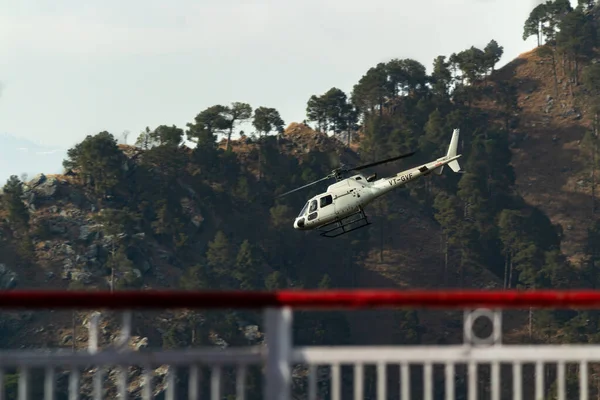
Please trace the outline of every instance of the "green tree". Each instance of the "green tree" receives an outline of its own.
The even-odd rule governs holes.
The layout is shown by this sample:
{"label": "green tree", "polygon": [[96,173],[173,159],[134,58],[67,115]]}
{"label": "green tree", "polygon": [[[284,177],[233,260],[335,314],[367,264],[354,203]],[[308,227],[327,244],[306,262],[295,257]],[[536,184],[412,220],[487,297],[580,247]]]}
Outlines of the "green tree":
{"label": "green tree", "polygon": [[[593,23],[581,10],[574,10],[566,15],[559,24],[559,31],[556,36],[557,48],[565,53],[569,60],[571,77],[575,80],[575,85],[578,85],[581,62],[592,56],[594,47],[597,43],[596,29],[594,28]],[[572,89],[571,85],[571,93],[573,94]]]}
{"label": "green tree", "polygon": [[231,148],[230,143],[231,137],[236,124],[247,120],[252,117],[252,108],[249,104],[241,102],[233,102],[230,106],[225,108],[222,112],[227,122],[227,137],[226,150],[229,150]]}
{"label": "green tree", "polygon": [[22,234],[28,231],[29,227],[30,216],[29,212],[22,199],[24,195],[23,190],[23,184],[16,175],[12,175],[7,181],[3,188],[1,200],[3,208],[7,211],[10,222],[14,230]]}
{"label": "green tree", "polygon": [[346,94],[341,90],[334,87],[329,90],[322,96],[325,104],[326,116],[330,126],[334,133],[339,135],[348,128],[348,116],[352,107],[347,98]]}
{"label": "green tree", "polygon": [[530,36],[536,35],[537,39],[537,45],[540,46],[543,38],[542,35],[541,25],[547,8],[546,4],[538,4],[531,12],[524,24],[522,40],[527,40]]}
{"label": "green tree", "polygon": [[444,145],[447,140],[447,135],[444,118],[438,108],[430,114],[427,122],[424,127],[425,134],[419,138],[420,144],[420,148],[424,154],[428,154],[432,157],[442,156],[444,152]]}
{"label": "green tree", "polygon": [[391,96],[396,97],[403,95],[408,95],[416,93],[420,89],[424,88],[428,80],[425,66],[413,59],[391,59],[386,65],[386,72],[388,76],[388,85]]}
{"label": "green tree", "polygon": [[127,207],[122,209],[102,209],[99,213],[94,216],[94,220],[101,225],[104,232],[110,239],[111,248],[109,257],[107,262],[107,266],[110,270],[110,283],[111,293],[116,288],[115,281],[116,271],[126,275],[122,286],[135,285],[140,281],[133,274],[134,265],[128,258],[125,250],[131,241],[131,236],[138,228],[140,221],[140,215],[130,211]]}
{"label": "green tree", "polygon": [[435,96],[446,102],[449,98],[449,94],[450,88],[452,84],[453,79],[452,74],[450,70],[450,63],[446,61],[446,57],[442,55],[435,57],[433,65],[433,70],[432,74],[430,78],[433,89],[433,92]]}
{"label": "green tree", "polygon": [[183,129],[179,128],[174,125],[170,126],[164,125],[160,125],[151,133],[155,139],[160,145],[164,145],[168,146],[175,147],[180,145],[182,141],[184,133]]}
{"label": "green tree", "polygon": [[156,145],[156,139],[149,127],[146,127],[145,130],[140,133],[136,140],[135,145],[145,150],[147,150]]}
{"label": "green tree", "polygon": [[262,261],[256,247],[254,246],[246,239],[242,243],[238,251],[232,275],[238,281],[240,290],[255,290],[262,286],[264,279],[263,273],[261,269],[262,265]]}
{"label": "green tree", "polygon": [[334,134],[339,135],[346,131],[347,139],[347,145],[350,146],[351,132],[354,128],[357,121],[357,112],[349,101],[346,94],[340,89],[334,87],[320,96],[312,95],[308,101],[306,111],[308,121],[317,122],[317,130],[324,133],[333,130]]}
{"label": "green tree", "polygon": [[206,257],[208,265],[211,269],[211,274],[215,274],[220,279],[226,276],[232,267],[235,259],[232,252],[233,250],[231,245],[227,237],[224,232],[219,230],[214,237],[213,241],[209,242]]}
{"label": "green tree", "polygon": [[461,227],[461,220],[458,213],[458,199],[454,196],[450,196],[444,192],[440,192],[435,199],[433,205],[436,212],[435,217],[436,221],[440,224],[442,230],[444,249],[444,279],[446,283],[448,280],[449,259],[451,247],[458,244],[457,239],[459,231]]}
{"label": "green tree", "polygon": [[265,280],[265,288],[268,290],[278,290],[283,289],[286,287],[286,283],[285,279],[283,275],[280,271],[274,271],[268,275],[267,276]]}
{"label": "green tree", "polygon": [[151,148],[144,153],[140,164],[150,172],[153,180],[157,182],[161,198],[165,198],[178,185],[178,179],[187,166],[188,161],[188,157],[185,150],[180,149],[174,142],[167,142],[162,145]]}
{"label": "green tree", "polygon": [[259,136],[263,135],[267,135],[271,132],[275,130],[279,134],[283,133],[284,129],[284,122],[281,118],[279,113],[276,109],[261,106],[254,110],[253,120],[252,123],[255,128],[259,134]]}
{"label": "green tree", "polygon": [[67,151],[67,158],[63,162],[63,166],[68,169],[77,169],[80,175],[90,183],[98,194],[107,194],[113,190],[124,179],[124,171],[123,166],[125,162],[125,156],[118,147],[117,142],[113,135],[105,131],[103,131],[94,136],[88,135],[85,140],[75,146]]}
{"label": "green tree", "polygon": [[422,328],[420,324],[417,312],[414,310],[395,310],[393,316],[394,325],[393,332],[393,337],[394,345],[416,345],[421,343],[421,338]]}
{"label": "green tree", "polygon": [[225,115],[228,111],[227,107],[220,105],[214,105],[200,112],[195,118],[195,122],[186,124],[188,128],[187,135],[188,139],[197,143],[197,146],[203,149],[212,149],[216,147],[215,140],[217,135],[221,134],[231,126],[230,122]]}
{"label": "green tree", "polygon": [[24,194],[23,189],[23,184],[16,175],[12,175],[7,181],[2,190],[2,194],[0,198],[0,207],[7,211],[8,215],[9,224],[11,228],[11,233],[14,238],[18,239],[15,248],[22,261],[30,264],[35,261],[35,250],[30,232],[30,216],[29,211],[23,201]]}
{"label": "green tree", "polygon": [[484,57],[485,67],[493,72],[495,66],[499,61],[503,54],[503,47],[499,45],[496,41],[492,39],[486,46],[483,51],[484,51]]}
{"label": "green tree", "polygon": [[[203,265],[195,265],[186,269],[180,280],[180,286],[185,290],[207,290],[213,287],[214,283],[214,277],[210,275],[208,269]],[[191,331],[191,337],[190,342],[193,347],[200,343],[205,344],[203,339],[208,336],[207,325],[202,323],[201,313],[194,310],[189,310],[187,317]]]}
{"label": "green tree", "polygon": [[458,67],[462,72],[462,81],[465,77],[468,83],[475,83],[479,77],[484,75],[487,66],[489,62],[484,51],[471,45],[470,48],[454,54],[451,57],[455,59],[458,65]]}
{"label": "green tree", "polygon": [[377,66],[370,68],[365,75],[362,76],[358,83],[354,85],[351,97],[352,102],[364,117],[366,113],[373,114],[377,108],[382,116],[385,99],[389,97],[390,94],[387,71],[387,67],[385,63],[379,63]]}
{"label": "green tree", "polygon": [[522,229],[523,220],[521,212],[514,210],[505,209],[500,213],[498,225],[499,229],[499,237],[503,245],[503,251],[505,258],[504,283],[504,288],[507,289],[512,288],[514,265],[514,257],[521,247],[522,243],[523,227]]}
{"label": "green tree", "polygon": [[327,115],[327,108],[324,100],[322,96],[312,95],[309,99],[307,103],[306,113],[308,121],[312,122],[316,122],[317,131],[322,132],[326,132],[328,120]]}

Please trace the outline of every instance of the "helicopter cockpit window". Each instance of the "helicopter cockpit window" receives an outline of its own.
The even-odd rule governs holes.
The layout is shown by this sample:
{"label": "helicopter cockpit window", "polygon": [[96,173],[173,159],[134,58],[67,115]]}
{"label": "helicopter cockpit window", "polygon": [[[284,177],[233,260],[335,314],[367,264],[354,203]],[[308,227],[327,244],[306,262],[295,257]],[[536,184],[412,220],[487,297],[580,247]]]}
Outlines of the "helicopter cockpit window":
{"label": "helicopter cockpit window", "polygon": [[309,204],[309,203],[308,201],[302,209],[298,216],[298,217],[302,217],[305,213],[308,208]]}
{"label": "helicopter cockpit window", "polygon": [[320,208],[322,208],[333,203],[333,202],[332,195],[327,195],[325,196],[320,198]]}
{"label": "helicopter cockpit window", "polygon": [[317,210],[317,202],[316,200],[312,200],[310,203],[309,213],[311,213]]}

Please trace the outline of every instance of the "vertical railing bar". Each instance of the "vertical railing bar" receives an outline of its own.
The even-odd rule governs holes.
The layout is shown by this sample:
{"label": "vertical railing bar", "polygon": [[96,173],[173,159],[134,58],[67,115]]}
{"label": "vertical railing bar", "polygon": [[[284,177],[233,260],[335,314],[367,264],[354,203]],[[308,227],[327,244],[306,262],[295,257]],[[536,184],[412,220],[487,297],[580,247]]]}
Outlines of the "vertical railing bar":
{"label": "vertical railing bar", "polygon": [[580,400],[588,400],[588,389],[589,385],[588,378],[588,365],[587,361],[581,361],[580,364],[579,385],[580,389]]}
{"label": "vertical railing bar", "polygon": [[128,397],[128,367],[126,366],[119,366],[118,369],[119,373],[118,374],[118,391],[119,399],[122,400],[126,400]]}
{"label": "vertical railing bar", "polygon": [[520,362],[513,362],[513,396],[514,400],[522,400],[522,366]]}
{"label": "vertical railing bar", "polygon": [[354,400],[364,400],[364,371],[362,363],[356,363],[354,366]]}
{"label": "vertical railing bar", "polygon": [[176,380],[176,371],[175,366],[170,366],[168,367],[167,378],[167,384],[166,397],[165,395],[166,400],[175,400],[176,398],[176,386],[175,388]]}
{"label": "vertical railing bar", "polygon": [[544,381],[543,368],[544,364],[540,361],[538,361],[537,363],[536,361],[535,372],[535,400],[543,400],[543,392],[544,390],[543,385]]}
{"label": "vertical railing bar", "polygon": [[562,360],[557,363],[557,389],[558,395],[557,400],[565,400],[565,364]]}
{"label": "vertical railing bar", "polygon": [[221,366],[213,366],[211,369],[211,400],[220,400],[221,396]]}
{"label": "vertical railing bar", "polygon": [[477,392],[478,370],[478,364],[471,360],[468,364],[468,400],[477,400]]}
{"label": "vertical railing bar", "polygon": [[98,349],[98,340],[99,336],[98,332],[99,326],[100,313],[95,312],[91,314],[88,324],[88,352],[92,354],[97,353]]}
{"label": "vertical railing bar", "polygon": [[[50,366],[45,368],[44,385],[44,400],[54,400],[55,396],[55,371],[53,367]],[[3,388],[3,384],[1,387],[0,388]]]}
{"label": "vertical railing bar", "polygon": [[29,392],[28,388],[29,374],[29,368],[22,366],[19,371],[18,388],[18,400],[29,400]]}
{"label": "vertical railing bar", "polygon": [[401,400],[410,400],[410,373],[409,364],[407,363],[402,363],[401,366]]}
{"label": "vertical railing bar", "polygon": [[69,400],[78,400],[79,398],[79,385],[80,371],[78,367],[73,365],[69,375]]}
{"label": "vertical railing bar", "polygon": [[244,364],[242,364],[237,366],[236,387],[236,400],[245,400],[245,396],[246,372],[247,366]]}
{"label": "vertical railing bar", "polygon": [[424,389],[424,400],[433,400],[433,387],[432,380],[433,370],[431,362],[426,362],[423,369]]}
{"label": "vertical railing bar", "polygon": [[[95,312],[90,315],[90,318],[88,324],[88,351],[90,354],[94,354],[98,352],[99,344],[99,323],[101,314],[99,312]],[[99,365],[93,378],[93,396],[94,400],[102,400],[103,395],[102,391],[103,387],[103,366]]]}
{"label": "vertical railing bar", "polygon": [[127,348],[130,339],[132,327],[132,311],[128,310],[122,313],[122,322],[123,326],[122,326],[120,338],[120,344],[123,348]]}
{"label": "vertical railing bar", "polygon": [[102,400],[103,396],[103,383],[104,367],[102,366],[98,366],[97,369],[96,373],[94,374],[93,383],[93,396],[94,400]]}
{"label": "vertical railing bar", "polygon": [[500,400],[500,366],[498,362],[494,361],[491,365],[491,395],[492,400]]}
{"label": "vertical railing bar", "polygon": [[[121,333],[119,339],[118,347],[124,351],[129,351],[128,346],[130,338],[132,325],[132,312],[128,310],[122,313],[122,324]],[[118,370],[119,370],[119,392],[120,400],[126,400],[128,397],[128,366],[120,366]]]}
{"label": "vertical railing bar", "polygon": [[0,400],[4,400],[5,398],[5,392],[4,394],[5,388],[5,381],[4,377],[5,377],[5,370],[0,368]]}
{"label": "vertical railing bar", "polygon": [[331,391],[332,395],[331,396],[332,400],[340,400],[341,385],[340,378],[340,365],[337,363],[332,363],[330,369],[331,367]]}
{"label": "vertical railing bar", "polygon": [[152,398],[152,386],[153,370],[151,366],[149,365],[144,365],[143,368],[143,384],[142,399],[145,400],[151,400]]}
{"label": "vertical railing bar", "polygon": [[189,392],[188,396],[189,400],[198,400],[200,397],[200,386],[199,381],[200,369],[198,365],[195,364],[190,366],[189,372],[188,391]]}
{"label": "vertical railing bar", "polygon": [[454,396],[455,392],[454,383],[455,375],[454,368],[454,364],[451,362],[447,362],[445,365],[445,400],[454,400]]}
{"label": "vertical railing bar", "polygon": [[266,371],[266,382],[263,399],[267,400],[290,400],[291,396],[291,371],[290,367],[292,344],[292,318],[293,316],[291,307],[283,307],[279,309],[273,308],[269,308],[265,310],[266,340],[268,349]]}
{"label": "vertical railing bar", "polygon": [[387,397],[387,389],[386,385],[387,381],[387,373],[386,369],[388,364],[381,362],[377,363],[377,400],[385,400]]}
{"label": "vertical railing bar", "polygon": [[310,364],[308,368],[309,368],[308,381],[308,390],[309,388],[308,399],[311,400],[317,400],[317,371],[318,365],[312,364]]}

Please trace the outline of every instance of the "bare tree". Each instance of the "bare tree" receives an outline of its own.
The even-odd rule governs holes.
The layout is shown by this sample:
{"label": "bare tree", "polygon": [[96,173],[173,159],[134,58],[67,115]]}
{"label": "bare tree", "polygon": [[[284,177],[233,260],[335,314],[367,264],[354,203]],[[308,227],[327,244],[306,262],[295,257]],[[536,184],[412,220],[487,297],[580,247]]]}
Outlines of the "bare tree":
{"label": "bare tree", "polygon": [[129,135],[130,135],[130,131],[128,130],[126,130],[121,134],[122,138],[122,142],[123,144],[127,144],[127,140]]}

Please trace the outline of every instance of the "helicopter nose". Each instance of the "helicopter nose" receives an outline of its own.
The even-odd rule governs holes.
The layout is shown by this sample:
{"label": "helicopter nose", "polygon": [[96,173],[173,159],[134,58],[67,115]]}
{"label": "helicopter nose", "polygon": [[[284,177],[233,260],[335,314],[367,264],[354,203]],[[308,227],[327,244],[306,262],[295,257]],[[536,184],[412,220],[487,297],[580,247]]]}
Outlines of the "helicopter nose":
{"label": "helicopter nose", "polygon": [[295,221],[294,226],[295,229],[302,229],[304,226],[304,218],[300,218]]}

